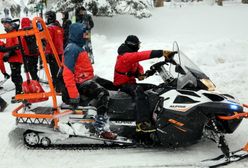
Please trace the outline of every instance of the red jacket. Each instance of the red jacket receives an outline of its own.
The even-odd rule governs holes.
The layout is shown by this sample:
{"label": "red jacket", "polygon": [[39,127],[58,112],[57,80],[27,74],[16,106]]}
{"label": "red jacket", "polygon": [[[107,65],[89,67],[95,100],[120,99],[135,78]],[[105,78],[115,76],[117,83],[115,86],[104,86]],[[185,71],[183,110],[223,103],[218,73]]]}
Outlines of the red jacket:
{"label": "red jacket", "polygon": [[[22,55],[20,49],[19,50],[15,50],[15,55],[10,56],[8,60],[9,63],[13,63],[17,62],[18,63],[23,63]],[[17,37],[13,37],[15,38],[7,38],[6,41],[6,45],[4,46],[8,47],[11,47],[17,45],[19,45],[19,42]],[[17,30],[14,30],[10,32],[14,32]]]}
{"label": "red jacket", "polygon": [[[139,63],[139,61],[150,59],[150,57],[151,51],[144,51],[142,52],[127,52],[121,55],[118,55],[117,60],[115,65],[114,80],[114,84],[115,86],[119,86],[125,84],[135,84],[136,82],[135,75],[133,74],[143,74],[144,72],[143,68]],[[129,76],[124,73],[130,73],[133,75]]]}
{"label": "red jacket", "polygon": [[[64,34],[63,29],[59,24],[58,22],[50,24],[47,27],[49,31],[51,37],[53,41],[55,47],[57,51],[58,55],[62,55],[64,51],[63,46],[63,40]],[[49,44],[46,45],[45,53],[48,54],[53,54],[52,50]]]}
{"label": "red jacket", "polygon": [[[6,73],[4,62],[3,63],[3,58],[4,52],[0,52],[0,69],[2,73]],[[5,46],[5,43],[2,41],[0,41],[0,46]]]}
{"label": "red jacket", "polygon": [[70,99],[71,98],[75,98],[79,97],[78,89],[77,88],[77,84],[81,84],[88,80],[93,79],[94,75],[94,71],[87,52],[85,51],[80,47],[73,43],[69,43],[66,48],[64,55],[64,62],[63,77],[65,85],[69,94]]}

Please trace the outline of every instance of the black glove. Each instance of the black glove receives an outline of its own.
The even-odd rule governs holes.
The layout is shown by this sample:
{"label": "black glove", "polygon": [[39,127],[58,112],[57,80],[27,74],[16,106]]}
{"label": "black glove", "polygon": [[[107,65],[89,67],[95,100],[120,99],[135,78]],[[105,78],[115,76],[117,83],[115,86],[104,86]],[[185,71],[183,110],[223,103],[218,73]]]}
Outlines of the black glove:
{"label": "black glove", "polygon": [[79,107],[80,98],[79,97],[77,98],[70,98],[69,100],[69,104],[72,106],[73,110],[77,109],[78,105]]}
{"label": "black glove", "polygon": [[148,77],[154,75],[156,71],[154,70],[148,70],[145,72],[145,76]]}
{"label": "black glove", "polygon": [[10,58],[10,53],[8,52],[3,55],[3,60],[4,62],[8,62],[9,56]]}

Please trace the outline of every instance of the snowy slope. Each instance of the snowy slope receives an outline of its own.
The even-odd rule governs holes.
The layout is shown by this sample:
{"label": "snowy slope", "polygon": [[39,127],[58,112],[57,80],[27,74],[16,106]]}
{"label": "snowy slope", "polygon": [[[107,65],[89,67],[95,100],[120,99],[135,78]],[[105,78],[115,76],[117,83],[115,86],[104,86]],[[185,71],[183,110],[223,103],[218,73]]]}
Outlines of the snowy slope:
{"label": "snowy slope", "polygon": [[[92,39],[96,64],[94,66],[96,74],[111,80],[113,77],[113,69],[117,53],[117,48],[125,39],[128,34],[137,34],[142,42],[141,46],[141,50],[152,49],[172,49],[172,41],[177,41],[182,49],[214,82],[220,91],[233,95],[239,99],[244,103],[248,103],[248,78],[246,74],[248,71],[248,59],[247,55],[248,51],[248,24],[244,18],[248,18],[248,6],[231,1],[227,3],[222,7],[207,5],[210,3],[193,3],[179,6],[172,3],[166,3],[165,7],[157,9],[152,11],[153,17],[146,19],[139,20],[131,16],[118,16],[111,18],[93,18],[95,22],[95,26]],[[39,168],[50,167],[59,168],[94,167],[100,168],[107,167],[129,168],[136,167],[183,167],[179,164],[188,164],[188,167],[195,167],[190,164],[207,158],[216,156],[221,153],[211,141],[204,141],[192,146],[175,150],[163,149],[142,149],[138,148],[126,149],[78,150],[41,150],[29,150],[21,144],[18,138],[14,139],[10,134],[11,139],[9,139],[9,133],[15,126],[15,119],[11,115],[11,111],[17,106],[10,104],[6,110],[0,114],[0,136],[1,140],[0,147],[0,167],[7,168],[13,167],[18,168]],[[237,149],[241,147],[248,142],[247,121],[243,121],[241,125],[233,135],[228,135],[227,139],[232,150]],[[236,167],[248,167],[247,159],[234,165]],[[14,93],[13,91],[1,96],[9,102]],[[160,83],[159,79],[152,77],[144,82]],[[141,63],[146,69],[154,60],[148,60]],[[5,87],[11,87],[12,83],[9,80]]]}

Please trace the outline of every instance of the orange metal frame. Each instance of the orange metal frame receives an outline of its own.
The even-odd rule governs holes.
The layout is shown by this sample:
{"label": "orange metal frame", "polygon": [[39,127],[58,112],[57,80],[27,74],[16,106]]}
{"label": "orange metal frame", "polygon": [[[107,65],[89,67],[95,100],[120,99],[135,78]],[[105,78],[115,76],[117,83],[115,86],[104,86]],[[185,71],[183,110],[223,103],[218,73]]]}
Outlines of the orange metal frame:
{"label": "orange metal frame", "polygon": [[[230,116],[218,116],[219,119],[226,120],[231,120],[235,119],[248,118],[248,112],[238,113],[237,111],[234,115]],[[247,104],[243,104],[243,107],[248,108],[248,105]]]}
{"label": "orange metal frame", "polygon": [[[72,110],[68,110],[61,112],[60,111],[57,104],[56,94],[52,80],[49,69],[47,63],[46,57],[43,49],[42,40],[45,39],[49,44],[50,45],[54,55],[59,67],[61,67],[62,64],[59,58],[53,42],[50,35],[45,23],[40,17],[35,17],[32,21],[32,25],[33,29],[29,30],[20,30],[16,32],[7,33],[5,34],[0,34],[0,39],[12,38],[26,36],[35,35],[37,42],[38,47],[43,64],[46,76],[47,77],[50,90],[49,92],[39,93],[34,93],[20,94],[15,96],[15,98],[20,100],[29,99],[43,98],[48,97],[52,97],[54,112],[53,114],[32,114],[18,113],[18,111],[22,109],[24,106],[23,104],[16,108],[12,113],[12,115],[16,117],[31,118],[40,118],[53,119],[56,127],[58,126],[59,117],[72,113]],[[41,24],[43,30],[41,32],[38,28],[37,23]]]}
{"label": "orange metal frame", "polygon": [[[218,116],[219,119],[226,120],[231,120],[235,119],[248,118],[248,112],[238,113],[236,112],[234,115],[230,116]],[[241,149],[243,150],[247,152],[248,152],[248,143]],[[244,109],[245,108],[248,108],[248,105],[247,104],[243,104]]]}

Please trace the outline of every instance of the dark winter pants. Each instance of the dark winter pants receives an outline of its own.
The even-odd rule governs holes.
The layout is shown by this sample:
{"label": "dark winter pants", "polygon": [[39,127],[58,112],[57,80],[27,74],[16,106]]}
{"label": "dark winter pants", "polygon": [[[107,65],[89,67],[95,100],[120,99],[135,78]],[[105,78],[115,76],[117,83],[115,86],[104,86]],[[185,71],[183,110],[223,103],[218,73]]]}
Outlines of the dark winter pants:
{"label": "dark winter pants", "polygon": [[23,80],[21,74],[21,68],[22,64],[20,63],[10,63],[11,75],[12,82],[15,84],[16,92],[16,94],[18,94],[22,93],[22,86]]}
{"label": "dark winter pants", "polygon": [[84,83],[77,86],[78,90],[81,96],[82,95],[87,97],[91,100],[95,99],[95,106],[97,109],[97,114],[99,115],[103,115],[105,114],[107,110],[108,98],[109,94],[107,90],[94,81],[93,80],[89,80],[85,82]]}
{"label": "dark winter pants", "polygon": [[38,70],[37,69],[38,60],[38,56],[27,56],[25,57],[28,69],[29,72],[33,80],[39,80],[39,78],[37,74]]}
{"label": "dark winter pants", "polygon": [[[46,57],[49,64],[50,70],[52,77],[53,83],[57,92],[60,92],[61,90],[61,84],[58,78],[57,79],[58,70],[59,72],[59,67],[54,56],[55,55],[50,54],[49,53]],[[61,59],[61,55],[59,55],[60,61]]]}
{"label": "dark winter pants", "polygon": [[145,91],[152,88],[153,86],[154,85],[146,84],[125,84],[121,86],[120,85],[120,90],[129,94],[135,100],[136,106],[136,122],[139,123],[147,121],[151,121],[152,114],[151,114],[148,97],[144,92]]}
{"label": "dark winter pants", "polygon": [[[107,90],[94,81],[93,80],[89,80],[81,84],[77,84],[77,86],[80,96],[80,104],[86,105],[90,105],[88,103],[90,102],[94,103],[92,104],[91,105],[96,107],[97,109],[97,114],[99,115],[103,115],[105,114],[107,110],[108,98],[109,94]],[[65,87],[62,87],[62,99],[65,103],[69,104],[69,96],[67,91]]]}

